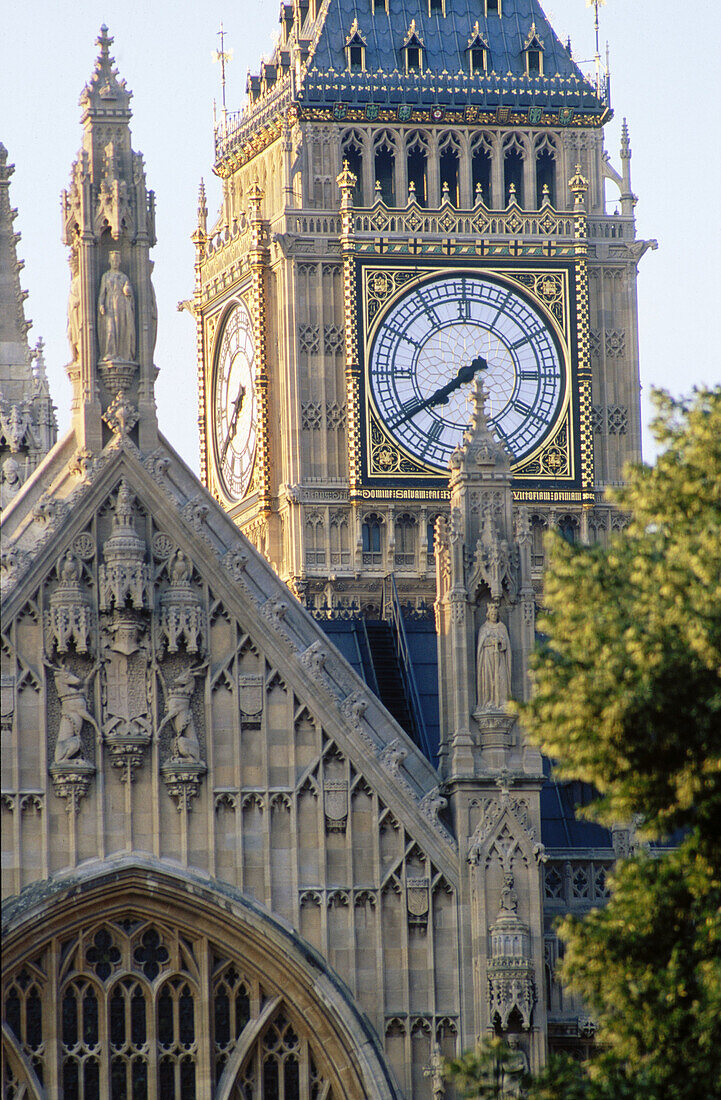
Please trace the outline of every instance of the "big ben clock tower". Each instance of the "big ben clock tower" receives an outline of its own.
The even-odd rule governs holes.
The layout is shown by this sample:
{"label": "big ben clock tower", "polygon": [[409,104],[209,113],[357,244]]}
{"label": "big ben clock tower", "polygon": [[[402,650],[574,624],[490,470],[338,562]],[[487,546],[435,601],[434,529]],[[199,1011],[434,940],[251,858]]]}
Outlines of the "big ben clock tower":
{"label": "big ben clock tower", "polygon": [[483,376],[489,425],[511,456],[514,498],[530,507],[534,568],[541,574],[543,530],[555,525],[570,539],[604,539],[618,519],[602,501],[604,486],[620,480],[623,464],[641,455],[635,270],[648,243],[635,239],[628,133],[624,123],[619,173],[604,150],[603,127],[611,115],[607,80],[588,81],[559,41],[536,0],[479,0],[473,10],[452,0],[418,0],[412,11],[389,0],[368,0],[352,9],[335,0],[282,4],[280,40],[273,55],[248,82],[245,109],[225,117],[216,132],[215,170],[223,182],[223,206],[213,227],[208,225],[204,194],[199,203],[195,303],[199,356],[202,474],[209,488],[309,607],[376,609],[385,575],[394,572],[402,604],[422,608],[435,598],[432,527],[448,507],[448,463],[471,417],[469,399],[476,377]]}

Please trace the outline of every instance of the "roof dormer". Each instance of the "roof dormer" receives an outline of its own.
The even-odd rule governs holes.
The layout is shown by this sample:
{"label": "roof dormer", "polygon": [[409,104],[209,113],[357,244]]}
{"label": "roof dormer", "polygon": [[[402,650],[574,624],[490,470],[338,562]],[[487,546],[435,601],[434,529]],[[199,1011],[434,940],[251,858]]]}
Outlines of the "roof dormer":
{"label": "roof dormer", "polygon": [[423,69],[423,59],[424,43],[417,31],[415,20],[413,19],[410,24],[403,43],[402,50],[405,62],[405,71],[407,74],[414,73],[422,73]]}
{"label": "roof dormer", "polygon": [[529,32],[524,44],[523,52],[525,57],[526,75],[530,77],[537,77],[543,75],[543,62],[544,44],[537,32],[534,20],[531,25]]}
{"label": "roof dormer", "polygon": [[346,66],[348,71],[353,72],[360,72],[365,71],[366,40],[359,29],[357,18],[354,18],[350,31],[345,40],[345,46]]}
{"label": "roof dormer", "polygon": [[480,30],[477,20],[469,38],[466,50],[468,57],[469,71],[471,75],[483,74],[489,70],[489,46],[487,40]]}

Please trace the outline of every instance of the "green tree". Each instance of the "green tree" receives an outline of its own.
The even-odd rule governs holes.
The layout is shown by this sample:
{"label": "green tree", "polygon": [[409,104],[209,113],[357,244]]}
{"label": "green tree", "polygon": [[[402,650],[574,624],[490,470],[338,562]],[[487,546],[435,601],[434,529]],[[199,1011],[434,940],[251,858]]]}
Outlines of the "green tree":
{"label": "green tree", "polygon": [[[631,468],[625,486],[614,493],[614,502],[630,517],[627,529],[604,546],[573,546],[553,539],[544,589],[545,614],[538,623],[547,639],[533,659],[534,697],[519,711],[532,739],[554,760],[559,777],[592,782],[600,796],[589,813],[604,823],[635,823],[642,838],[660,843],[617,866],[608,906],[581,919],[566,918],[559,931],[567,947],[562,976],[580,994],[600,1025],[598,1054],[581,1067],[555,1059],[530,1089],[537,1100],[608,1100],[631,1096],[645,1100],[698,1100],[721,1096],[721,386],[679,402],[658,391],[654,433],[663,450],[655,465]],[[675,833],[676,845],[663,847],[664,838]]]}
{"label": "green tree", "polygon": [[476,1100],[514,1100],[518,1096],[523,1072],[517,1055],[502,1038],[489,1038],[478,1043],[474,1050],[466,1052],[457,1058],[444,1060],[444,1069],[446,1077],[453,1082],[458,1095]]}

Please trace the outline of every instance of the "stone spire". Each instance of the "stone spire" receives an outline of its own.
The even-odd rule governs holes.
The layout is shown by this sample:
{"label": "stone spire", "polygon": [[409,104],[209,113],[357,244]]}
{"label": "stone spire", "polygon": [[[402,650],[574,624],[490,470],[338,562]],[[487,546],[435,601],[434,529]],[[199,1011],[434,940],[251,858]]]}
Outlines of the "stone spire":
{"label": "stone spire", "polygon": [[27,333],[33,323],[25,318],[24,303],[28,293],[20,288],[20,273],[25,263],[17,258],[17,246],[21,235],[13,232],[13,223],[18,213],[10,205],[9,185],[15,167],[7,163],[7,149],[0,142],[0,463],[2,467],[2,507],[8,503],[23,482],[55,442],[57,435],[57,425],[47,383],[43,354],[43,343],[40,339],[35,349],[30,349]]}
{"label": "stone spire", "polygon": [[[470,425],[450,459],[450,523],[439,522],[437,534],[437,610],[441,728],[440,768],[448,778],[470,776],[506,768],[524,769],[521,756],[512,757],[510,734],[515,719],[505,710],[508,700],[525,696],[527,660],[533,641],[533,593],[530,568],[530,532],[524,510],[513,507],[511,458],[490,427],[485,410],[485,394],[482,380],[477,374],[472,391],[473,410]],[[481,643],[489,636],[488,655]]]}
{"label": "stone spire", "polygon": [[132,150],[129,124],[131,94],[119,77],[109,50],[113,41],[104,25],[97,42],[100,51],[90,80],[80,96],[84,140],[72,171],[69,189],[62,196],[63,239],[70,249],[71,283],[68,310],[68,332],[71,360],[67,367],[73,386],[73,421],[79,447],[98,453],[113,435],[130,435],[143,451],[153,450],[157,439],[153,359],[157,322],[157,309],[151,279],[150,249],[155,243],[154,194],[147,190],[142,156]]}

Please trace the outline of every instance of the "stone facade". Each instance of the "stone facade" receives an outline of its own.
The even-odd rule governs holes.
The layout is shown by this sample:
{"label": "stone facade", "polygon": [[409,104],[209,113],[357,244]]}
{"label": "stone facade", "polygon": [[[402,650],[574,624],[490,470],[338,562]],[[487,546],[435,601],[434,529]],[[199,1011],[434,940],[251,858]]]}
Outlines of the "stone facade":
{"label": "stone facade", "polygon": [[[348,269],[333,241],[350,234],[352,172],[341,175],[338,135],[318,144],[313,189],[281,216],[306,227],[286,242],[267,205],[310,180],[294,168],[295,121],[261,155],[280,157],[278,170],[259,183],[242,171],[227,188],[227,228],[208,234],[201,195],[196,306],[200,352],[221,316],[207,279],[214,263],[219,289],[233,248],[251,308],[237,311],[229,347],[225,431],[238,478],[247,478],[240,438],[253,399],[256,449],[247,502],[228,510],[203,487],[158,430],[153,390],[156,311],[151,279],[155,210],[141,156],[131,148],[129,93],[113,66],[107,29],[102,28],[95,71],[81,97],[83,142],[63,204],[63,233],[71,255],[72,426],[3,515],[2,606],[2,758],[5,1088],[9,1095],[81,1097],[411,1098],[451,1097],[439,1073],[440,1058],[471,1046],[480,1034],[507,1033],[531,1068],[542,1065],[550,1042],[580,1047],[594,1032],[579,1006],[564,1000],[554,974],[557,946],[550,923],[556,912],[600,903],[614,854],[610,839],[544,848],[543,765],[505,704],[527,695],[527,657],[533,642],[537,577],[532,516],[515,502],[511,460],[492,431],[482,385],[475,383],[470,426],[452,456],[444,507],[407,503],[412,525],[434,521],[434,551],[414,573],[413,599],[435,595],[442,745],[436,769],[340,653],[304,604],[310,575],[341,592],[321,557],[306,570],[308,517],[353,581],[358,602],[373,600],[376,562],[365,563],[359,506],[348,497],[347,371]],[[273,327],[281,301],[288,328],[325,369],[281,373]],[[252,392],[234,362],[250,362],[251,335],[255,363]],[[282,377],[288,422],[273,403]],[[279,554],[283,523],[295,556]],[[247,201],[246,216],[235,224],[232,203]],[[344,230],[331,208],[343,193]],[[305,445],[311,432],[319,433],[320,451]],[[396,515],[377,503],[381,525]],[[288,276],[283,299],[272,287]]]}

